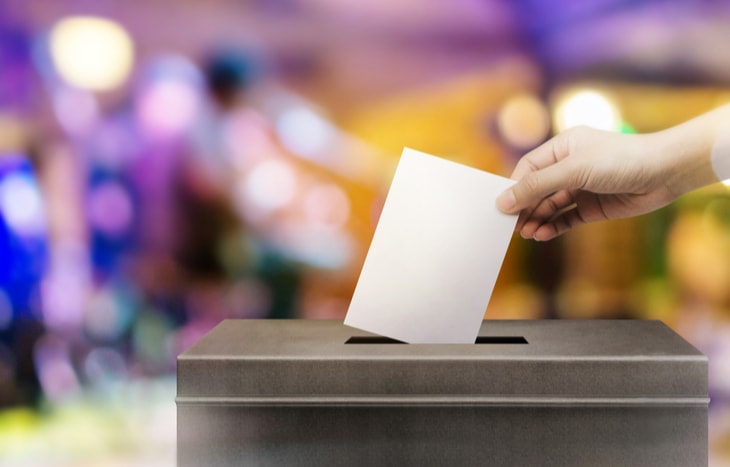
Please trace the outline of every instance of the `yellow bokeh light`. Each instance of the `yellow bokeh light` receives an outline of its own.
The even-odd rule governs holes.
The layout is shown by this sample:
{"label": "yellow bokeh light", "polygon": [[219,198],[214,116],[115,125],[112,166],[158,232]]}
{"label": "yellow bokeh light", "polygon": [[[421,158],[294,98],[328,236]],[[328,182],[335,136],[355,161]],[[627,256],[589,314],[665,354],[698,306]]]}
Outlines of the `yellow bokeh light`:
{"label": "yellow bokeh light", "polygon": [[604,130],[616,131],[620,129],[621,123],[621,115],[615,104],[606,95],[594,90],[581,90],[572,93],[561,99],[555,110],[554,119],[556,133],[570,128],[583,125]]}
{"label": "yellow bokeh light", "polygon": [[73,17],[60,20],[52,29],[50,35],[50,51],[53,62],[60,76],[69,84],[76,87],[95,91],[108,91],[121,85],[128,77],[132,69],[134,53],[132,40],[128,34],[119,24],[107,19],[92,17]]}

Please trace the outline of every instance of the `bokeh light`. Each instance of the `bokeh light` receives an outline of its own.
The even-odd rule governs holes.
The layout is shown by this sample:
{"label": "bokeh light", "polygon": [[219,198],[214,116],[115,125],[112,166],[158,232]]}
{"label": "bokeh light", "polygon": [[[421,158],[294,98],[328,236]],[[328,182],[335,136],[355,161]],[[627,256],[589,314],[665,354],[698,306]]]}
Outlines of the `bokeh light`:
{"label": "bokeh light", "polygon": [[343,268],[351,259],[354,252],[353,238],[345,231],[321,225],[300,225],[292,223],[281,229],[275,239],[279,244],[283,245],[291,256],[304,263],[318,268],[336,270]]}
{"label": "bokeh light", "polygon": [[334,127],[320,115],[311,109],[303,106],[296,106],[285,110],[278,117],[276,123],[276,130],[283,146],[294,154],[313,160],[323,159],[326,150],[333,142],[337,133]]}
{"label": "bokeh light", "polygon": [[184,83],[172,80],[165,80],[150,85],[141,95],[138,106],[139,118],[144,127],[151,135],[172,136],[180,134],[190,126],[198,109],[198,97],[195,90]]}
{"label": "bokeh light", "polygon": [[59,86],[53,94],[53,109],[61,127],[71,135],[77,136],[82,135],[89,131],[97,121],[99,116],[99,106],[94,96],[90,93],[81,89],[72,88],[64,86]]}
{"label": "bokeh light", "polygon": [[87,147],[94,155],[94,161],[99,167],[111,172],[121,172],[139,155],[143,142],[141,137],[136,130],[131,119],[121,117],[114,119],[108,119],[102,122],[95,128]]}
{"label": "bokeh light", "polygon": [[547,137],[550,130],[550,118],[548,110],[541,100],[532,94],[519,94],[508,99],[500,109],[497,118],[497,126],[502,137],[511,145],[521,150],[535,146]]}
{"label": "bokeh light", "polygon": [[730,306],[730,264],[727,260],[730,255],[730,228],[727,215],[730,210],[730,200],[721,198],[707,203],[703,210],[686,212],[677,217],[669,232],[667,240],[668,267],[680,287],[693,296],[702,297],[708,302],[716,306]]}
{"label": "bokeh light", "polygon": [[304,202],[305,213],[309,221],[316,225],[326,226],[336,228],[342,227],[347,221],[350,215],[350,202],[346,194],[341,188],[334,184],[319,184],[309,189],[305,195]]}
{"label": "bokeh light", "polygon": [[554,113],[554,123],[556,131],[560,132],[570,128],[583,125],[602,130],[617,131],[621,128],[621,116],[617,107],[608,96],[598,91],[587,89],[573,92],[564,96],[559,100]]}
{"label": "bokeh light", "polygon": [[134,56],[132,39],[122,26],[112,20],[95,17],[71,17],[59,21],[50,32],[50,49],[53,62],[60,76],[70,85],[95,91],[107,91],[118,87],[127,79],[132,69]]}
{"label": "bokeh light", "polygon": [[[506,176],[520,156],[556,132],[580,124],[626,133],[658,131],[730,102],[730,62],[719,45],[730,39],[730,11],[713,2],[672,2],[669,14],[663,2],[564,2],[552,7],[537,1],[378,2],[369,5],[334,0],[245,2],[9,1],[0,1],[0,356],[0,465],[175,465],[175,358],[223,319],[343,319],[403,145]],[[576,229],[555,242],[512,241],[486,316],[493,319],[612,318],[661,319],[709,357],[710,446],[730,447],[730,411],[730,242],[726,188],[714,186],[687,195],[666,208],[625,223],[604,222]],[[32,412],[14,408],[33,404]]]}
{"label": "bokeh light", "polygon": [[14,115],[4,113],[4,109],[0,109],[0,153],[13,153],[24,147],[28,139],[28,133],[21,120]]}
{"label": "bokeh light", "polygon": [[128,232],[131,227],[134,216],[134,206],[129,193],[121,184],[115,181],[105,181],[94,187],[90,192],[88,204],[89,219],[93,227],[99,231],[111,237],[118,237]]}
{"label": "bokeh light", "polygon": [[175,349],[174,344],[173,324],[167,316],[159,311],[150,309],[144,311],[139,314],[132,330],[132,338],[133,350],[138,361],[143,365],[157,370],[169,368],[174,366],[172,356]]}
{"label": "bokeh light", "polygon": [[243,187],[243,194],[248,205],[257,210],[266,213],[283,207],[290,203],[294,197],[297,187],[296,175],[291,164],[281,159],[272,158],[261,162],[250,171],[245,179]]}
{"label": "bokeh light", "polygon": [[226,117],[221,129],[224,148],[230,162],[237,170],[242,172],[249,169],[254,164],[267,157],[274,157],[282,151],[277,145],[275,138],[264,117],[253,110],[244,108],[234,111]]}
{"label": "bokeh light", "polygon": [[9,226],[20,235],[41,235],[45,229],[45,217],[41,195],[36,180],[29,174],[22,172],[18,172],[9,175],[0,181],[0,210]]}
{"label": "bokeh light", "polygon": [[89,299],[84,315],[84,328],[89,335],[97,340],[106,341],[112,341],[118,338],[128,330],[133,320],[134,314],[129,303],[124,300],[110,288],[104,288],[95,292]]}
{"label": "bokeh light", "polygon": [[84,308],[91,288],[91,267],[83,239],[72,241],[68,239],[66,241],[54,247],[47,267],[45,276],[40,284],[41,306],[41,313],[44,323],[48,328],[57,329],[80,329],[82,321]]}
{"label": "bokeh light", "polygon": [[111,347],[100,347],[92,350],[86,357],[83,363],[84,373],[88,381],[95,386],[121,381],[126,379],[128,375],[127,365],[121,352]]}
{"label": "bokeh light", "polygon": [[77,394],[80,388],[79,381],[71,360],[71,350],[68,342],[59,336],[48,334],[36,343],[34,351],[34,362],[39,379],[44,392],[50,400],[56,400],[67,398]]}
{"label": "bokeh light", "polygon": [[50,328],[69,329],[79,329],[83,319],[83,311],[89,292],[89,266],[83,257],[67,258],[55,258],[48,273],[41,286],[42,302],[42,311],[45,324]]}
{"label": "bokeh light", "polygon": [[142,128],[148,136],[154,139],[162,139],[175,137],[190,129],[201,108],[201,94],[202,78],[198,69],[188,60],[182,57],[173,56],[161,59],[149,70],[148,75],[141,86],[135,104],[135,109]]}

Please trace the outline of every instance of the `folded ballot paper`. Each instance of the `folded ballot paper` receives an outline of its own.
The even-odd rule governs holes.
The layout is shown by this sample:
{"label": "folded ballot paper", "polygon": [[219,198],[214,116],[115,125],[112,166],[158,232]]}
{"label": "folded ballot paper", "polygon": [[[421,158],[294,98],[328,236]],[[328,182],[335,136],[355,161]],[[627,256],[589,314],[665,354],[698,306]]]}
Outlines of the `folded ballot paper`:
{"label": "folded ballot paper", "polygon": [[343,324],[408,343],[474,343],[516,223],[517,216],[503,214],[495,206],[496,197],[515,181],[411,149],[405,148],[402,154],[346,316]]}

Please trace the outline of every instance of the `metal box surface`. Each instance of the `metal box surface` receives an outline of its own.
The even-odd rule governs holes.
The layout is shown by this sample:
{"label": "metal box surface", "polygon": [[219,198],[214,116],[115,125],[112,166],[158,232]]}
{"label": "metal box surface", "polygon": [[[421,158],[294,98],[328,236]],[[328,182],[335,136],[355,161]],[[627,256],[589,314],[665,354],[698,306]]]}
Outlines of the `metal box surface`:
{"label": "metal box surface", "polygon": [[[707,466],[707,358],[659,321],[603,320],[484,321],[477,344],[396,344],[348,327],[337,321],[277,320],[225,320],[178,358],[178,464],[182,466],[223,465],[279,466],[297,465],[369,465],[420,466],[436,465]],[[353,335],[359,343],[346,343]]]}

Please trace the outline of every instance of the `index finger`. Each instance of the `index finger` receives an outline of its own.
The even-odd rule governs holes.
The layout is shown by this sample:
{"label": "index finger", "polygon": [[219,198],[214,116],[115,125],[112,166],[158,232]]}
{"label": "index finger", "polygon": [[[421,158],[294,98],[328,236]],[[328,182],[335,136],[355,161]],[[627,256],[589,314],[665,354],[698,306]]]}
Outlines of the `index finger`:
{"label": "index finger", "polygon": [[510,178],[514,180],[519,180],[529,173],[534,172],[555,164],[566,157],[568,154],[566,138],[561,133],[524,155],[518,162]]}

